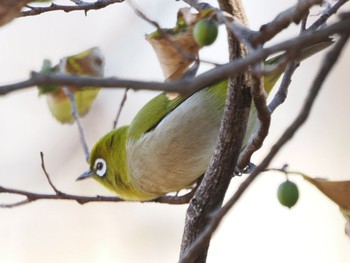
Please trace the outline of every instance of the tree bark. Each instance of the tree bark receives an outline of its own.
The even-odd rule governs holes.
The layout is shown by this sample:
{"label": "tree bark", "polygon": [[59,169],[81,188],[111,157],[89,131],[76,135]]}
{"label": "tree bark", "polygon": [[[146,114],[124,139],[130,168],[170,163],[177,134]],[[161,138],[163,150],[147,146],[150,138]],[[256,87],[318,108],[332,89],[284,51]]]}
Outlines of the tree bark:
{"label": "tree bark", "polygon": [[[187,252],[200,233],[204,230],[212,212],[221,207],[228,187],[237,163],[246,129],[251,104],[250,83],[250,77],[244,73],[230,79],[225,109],[223,118],[220,130],[218,144],[212,158],[208,169],[195,195],[192,199],[190,203],[187,211],[184,232],[181,246],[180,263]],[[246,23],[246,18],[240,0],[225,1],[221,0],[219,5],[224,11],[229,12],[241,20],[241,22]],[[246,54],[245,48],[237,41],[232,33],[228,31],[228,36],[230,56],[230,60],[240,57]],[[186,262],[192,262],[201,263],[206,262],[209,241],[196,252],[194,257],[190,259],[186,258]]]}

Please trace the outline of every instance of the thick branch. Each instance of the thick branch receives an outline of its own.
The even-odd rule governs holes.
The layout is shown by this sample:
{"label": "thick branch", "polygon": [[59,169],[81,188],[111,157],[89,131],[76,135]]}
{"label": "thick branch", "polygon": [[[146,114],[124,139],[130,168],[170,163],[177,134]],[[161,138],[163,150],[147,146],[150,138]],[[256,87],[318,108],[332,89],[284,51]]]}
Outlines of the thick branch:
{"label": "thick branch", "polygon": [[[218,143],[215,150],[203,179],[190,203],[187,211],[184,232],[181,246],[180,263],[183,256],[192,244],[204,230],[208,221],[208,215],[221,206],[230,181],[235,168],[242,144],[247,124],[251,102],[250,87],[250,79],[248,74],[244,73],[232,78],[230,78],[225,108],[219,134]],[[228,37],[230,56],[230,60],[241,57],[246,56],[246,50],[230,31],[228,31]],[[209,245],[209,239],[208,242],[204,243],[198,248],[189,261],[199,263],[206,262],[207,252]],[[244,20],[244,12],[242,9],[240,1],[232,1],[231,6],[232,10],[222,10],[233,12],[234,9]]]}
{"label": "thick branch", "polygon": [[200,234],[198,238],[185,253],[182,258],[181,263],[190,263],[200,249],[208,243],[213,233],[219,225],[222,219],[238,200],[249,186],[258,176],[262,172],[267,168],[269,164],[279,151],[285,144],[285,143],[291,139],[299,128],[304,124],[308,117],[318,94],[326,78],[336,62],[343,48],[347,42],[350,34],[346,35],[342,36],[333,49],[327,54],[317,75],[312,85],[308,95],[300,112],[294,121],[286,130],[277,142],[273,146],[270,151],[260,164],[255,169],[251,174],[240,186],[235,193],[222,208],[213,213],[210,220],[208,220],[208,224],[205,230]]}

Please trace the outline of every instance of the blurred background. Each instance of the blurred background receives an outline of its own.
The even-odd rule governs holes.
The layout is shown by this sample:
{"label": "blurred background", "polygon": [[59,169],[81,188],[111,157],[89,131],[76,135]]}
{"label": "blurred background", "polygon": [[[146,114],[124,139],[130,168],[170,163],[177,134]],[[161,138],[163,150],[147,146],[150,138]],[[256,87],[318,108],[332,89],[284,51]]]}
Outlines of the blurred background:
{"label": "blurred background", "polygon": [[[104,263],[115,262],[136,263],[177,262],[187,205],[146,204],[134,203],[90,203],[83,205],[70,201],[38,201],[27,205],[10,209],[0,209],[0,248],[1,262],[7,263],[26,262],[99,262]],[[279,204],[276,197],[277,187],[285,179],[282,174],[269,172],[262,175],[248,190],[224,220],[215,234],[209,251],[208,262],[313,262],[324,263],[333,262],[344,263],[350,260],[350,239],[344,235],[345,220],[336,206],[314,187],[300,178],[292,178],[299,186],[300,198],[296,206],[289,210]],[[61,12],[52,12],[33,17],[19,18],[0,28],[0,85],[17,82],[28,78],[30,70],[40,70],[42,61],[47,58],[57,63],[61,57],[78,53],[93,46],[99,46],[106,57],[105,75],[142,80],[162,80],[162,74],[153,50],[145,40],[144,35],[153,31],[153,27],[138,17],[127,3],[113,5],[98,11],[65,13]],[[31,88],[0,97],[0,186],[44,193],[53,193],[40,167],[40,151],[44,151],[46,167],[56,187],[67,193],[83,195],[113,195],[92,180],[76,182],[75,178],[88,168],[80,143],[76,125],[62,125],[53,119],[47,107],[45,97],[39,97],[37,89]],[[313,177],[325,177],[330,179],[349,180],[350,176],[345,164],[350,160],[349,120],[350,108],[349,71],[350,51],[349,46],[343,53],[321,92],[308,121],[274,159],[272,166],[279,168],[287,162],[292,170],[301,171]],[[253,162],[259,162],[269,150],[271,146],[297,114],[324,54],[320,54],[311,58],[300,66],[294,76],[287,101],[274,114],[270,134],[264,146],[253,158]],[[122,98],[123,89],[108,89],[101,92],[89,114],[82,120],[90,149],[101,136],[110,131]],[[293,5],[296,1],[262,0],[244,0],[251,28],[258,30],[260,25],[269,21],[281,11]],[[163,27],[170,27],[174,25],[178,8],[185,6],[181,1],[145,0],[135,2],[148,17],[156,21]],[[118,126],[129,123],[138,110],[157,93],[146,91],[130,91]],[[202,58],[220,63],[227,62],[225,30],[221,28],[219,40],[212,46],[202,50]],[[274,43],[298,35],[298,28],[290,27],[270,43]],[[236,178],[232,181],[227,197],[232,194],[243,178]],[[0,203],[12,202],[19,198],[1,194]],[[316,19],[320,10],[315,9],[311,20]],[[59,1],[64,4],[70,1]]]}

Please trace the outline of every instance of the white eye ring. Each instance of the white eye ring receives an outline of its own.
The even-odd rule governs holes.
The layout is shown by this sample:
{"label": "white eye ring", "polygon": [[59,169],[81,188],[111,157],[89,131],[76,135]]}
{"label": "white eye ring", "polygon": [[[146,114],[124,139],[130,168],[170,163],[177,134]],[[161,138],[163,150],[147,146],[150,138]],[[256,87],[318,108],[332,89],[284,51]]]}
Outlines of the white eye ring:
{"label": "white eye ring", "polygon": [[100,158],[99,158],[95,160],[94,167],[94,171],[98,176],[103,177],[106,173],[107,169],[107,165],[104,159]]}

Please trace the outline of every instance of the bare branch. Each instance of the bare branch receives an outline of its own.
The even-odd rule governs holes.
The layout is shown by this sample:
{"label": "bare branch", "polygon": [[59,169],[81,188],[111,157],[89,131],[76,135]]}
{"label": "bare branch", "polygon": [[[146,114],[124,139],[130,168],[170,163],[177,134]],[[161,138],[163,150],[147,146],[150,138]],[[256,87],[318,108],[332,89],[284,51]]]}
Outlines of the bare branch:
{"label": "bare branch", "polygon": [[37,73],[33,72],[30,79],[13,84],[0,86],[0,95],[4,95],[11,92],[39,85],[48,85],[53,84],[73,86],[78,87],[82,87],[86,86],[95,87],[115,88],[117,87],[128,88],[137,90],[141,89],[185,93],[191,93],[234,75],[243,72],[252,65],[266,59],[268,56],[281,51],[293,52],[305,46],[311,45],[318,42],[323,41],[331,35],[338,33],[339,34],[345,33],[350,31],[350,17],[345,18],[321,29],[315,32],[307,32],[302,35],[269,47],[257,50],[249,54],[243,58],[238,58],[234,61],[216,67],[194,78],[188,78],[176,81],[162,82],[149,82],[118,78],[114,77],[104,78],[85,77],[60,74],[54,75],[49,75],[41,73]]}
{"label": "bare branch", "polygon": [[[0,208],[11,208],[24,205],[39,200],[60,200],[75,201],[80,204],[84,204],[92,202],[127,202],[119,197],[113,196],[85,196],[68,194],[60,191],[54,194],[43,194],[26,191],[4,187],[0,185],[0,193],[4,193],[16,195],[24,197],[25,199],[21,201],[7,204],[0,204]],[[195,191],[195,188],[189,192],[185,194],[180,196],[176,196],[166,195],[153,200],[147,201],[143,201],[149,203],[159,203],[179,205],[180,204],[185,204],[189,202],[193,196]]]}
{"label": "bare branch", "polygon": [[271,113],[280,105],[284,102],[287,96],[288,88],[291,82],[291,78],[296,68],[296,63],[295,61],[291,61],[287,66],[285,71],[279,88],[277,92],[272,100],[269,105],[269,108]]}
{"label": "bare branch", "polygon": [[240,155],[237,164],[239,168],[243,169],[249,164],[252,154],[256,151],[261,148],[265,139],[268,134],[269,129],[271,120],[271,114],[269,109],[266,103],[266,94],[264,89],[263,82],[261,78],[259,79],[253,76],[253,84],[252,95],[257,112],[258,121],[259,121],[255,132],[253,136],[251,136],[250,140],[247,145],[247,146],[244,150]]}
{"label": "bare branch", "polygon": [[124,2],[126,0],[98,0],[94,2],[74,1],[75,5],[58,5],[52,2],[50,6],[42,7],[37,7],[27,5],[27,7],[31,10],[26,10],[21,12],[18,16],[21,17],[38,15],[49,12],[56,11],[72,12],[73,11],[84,11],[86,15],[86,13],[91,10],[98,10],[106,7],[112,4]]}
{"label": "bare branch", "polygon": [[322,25],[334,14],[339,10],[339,8],[349,1],[350,0],[338,0],[333,6],[325,10],[325,12],[306,30],[311,31],[313,31],[320,27]]}
{"label": "bare branch", "polygon": [[296,5],[279,14],[274,20],[265,25],[261,26],[260,31],[254,36],[252,36],[251,41],[254,46],[264,43],[273,38],[276,34],[280,32],[287,27],[293,22],[298,24],[307,13],[311,7],[317,4],[321,4],[323,0],[302,0],[298,1]]}
{"label": "bare branch", "polygon": [[111,128],[115,129],[116,127],[120,116],[123,108],[124,108],[125,103],[127,99],[127,94],[129,89],[127,87],[124,91],[124,93],[122,99],[120,103],[119,108],[116,115],[115,119],[113,123],[113,127]]}
{"label": "bare branch", "polygon": [[[126,201],[118,197],[112,196],[84,196],[68,194],[61,191],[54,185],[45,166],[44,158],[44,154],[40,151],[41,165],[42,169],[49,184],[52,189],[54,190],[55,194],[41,194],[28,191],[21,190],[4,187],[0,185],[0,194],[5,193],[24,197],[24,199],[20,201],[12,203],[6,204],[0,204],[0,208],[11,208],[21,206],[39,200],[62,200],[75,201],[81,204],[92,202],[117,202]],[[187,193],[183,195],[166,195],[158,198],[154,200],[146,201],[144,202],[150,202],[172,204],[184,204],[189,202],[193,196],[198,186],[198,184]]]}
{"label": "bare branch", "polygon": [[[186,255],[188,250],[198,237],[206,228],[208,216],[219,207],[221,207],[230,181],[234,172],[246,130],[250,107],[252,98],[250,92],[250,75],[246,72],[242,72],[241,74],[229,79],[227,94],[224,111],[219,132],[218,141],[206,172],[194,196],[191,201],[187,210],[183,237],[181,245],[180,258],[180,263],[184,254]],[[247,55],[247,50],[235,37],[229,30],[228,32],[229,56],[231,60],[237,59]],[[229,4],[225,1],[220,1],[220,7],[225,11],[236,14],[244,20],[245,15],[240,0],[234,0]],[[193,253],[189,262],[201,263],[206,261],[207,253],[209,246],[209,241],[203,244]]]}
{"label": "bare branch", "polygon": [[68,97],[70,101],[71,105],[71,113],[78,128],[80,140],[85,156],[87,162],[89,162],[90,154],[86,141],[85,137],[84,130],[80,121],[75,98],[74,94],[71,92],[69,88],[65,87],[63,87],[63,91]]}
{"label": "bare branch", "polygon": [[270,151],[259,165],[255,169],[247,179],[243,181],[235,193],[222,208],[213,213],[208,223],[206,228],[192,244],[180,260],[181,263],[190,263],[200,248],[209,242],[212,235],[217,228],[223,218],[239,199],[252,182],[257,178],[259,174],[267,168],[269,164],[286,142],[290,140],[299,128],[304,124],[308,117],[319,91],[321,88],[324,81],[335,64],[349,37],[349,33],[348,33],[342,37],[336,44],[333,49],[329,52],[325,58],[321,68],[318,73],[312,85],[308,95],[300,112],[294,122],[290,125],[279,139],[273,146]]}
{"label": "bare branch", "polygon": [[63,193],[56,188],[52,182],[50,177],[46,169],[44,160],[44,156],[43,152],[40,152],[41,162],[41,166],[44,173],[47,179],[49,184],[56,194],[57,195],[62,195]]}

